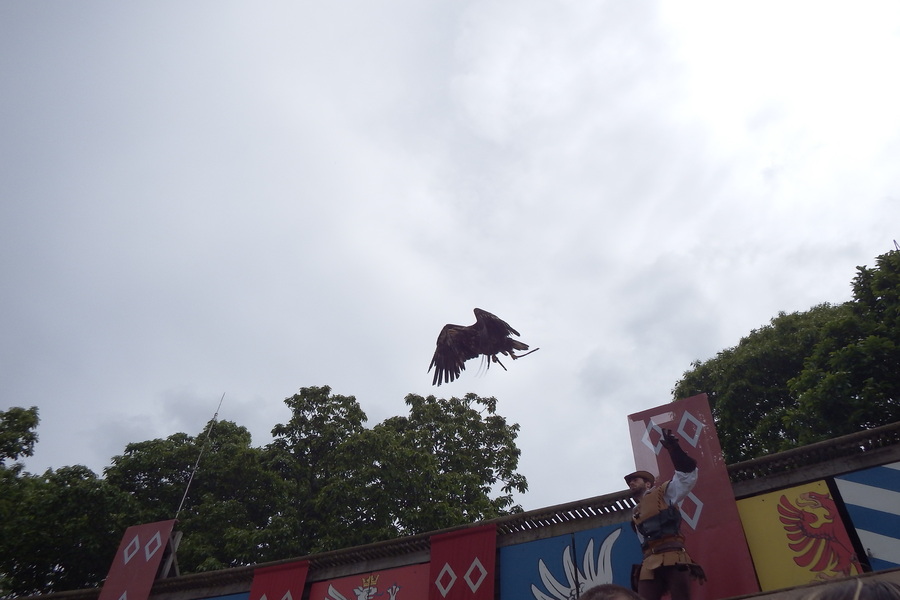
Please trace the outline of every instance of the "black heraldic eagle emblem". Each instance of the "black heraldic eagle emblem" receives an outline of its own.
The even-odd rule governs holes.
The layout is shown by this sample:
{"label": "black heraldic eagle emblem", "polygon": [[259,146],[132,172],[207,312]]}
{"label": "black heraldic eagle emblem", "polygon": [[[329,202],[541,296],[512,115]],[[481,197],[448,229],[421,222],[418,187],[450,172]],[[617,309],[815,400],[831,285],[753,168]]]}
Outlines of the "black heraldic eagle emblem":
{"label": "black heraldic eagle emblem", "polygon": [[433,384],[439,386],[444,383],[457,379],[465,368],[465,362],[480,355],[488,358],[487,364],[489,368],[491,362],[496,362],[505,370],[507,369],[498,358],[498,354],[508,355],[514,360],[538,350],[538,348],[517,356],[513,351],[524,351],[529,349],[528,345],[520,341],[511,339],[510,335],[520,336],[519,332],[498,317],[479,308],[474,308],[476,323],[469,326],[450,324],[444,326],[437,339],[435,352],[428,370],[435,369]]}

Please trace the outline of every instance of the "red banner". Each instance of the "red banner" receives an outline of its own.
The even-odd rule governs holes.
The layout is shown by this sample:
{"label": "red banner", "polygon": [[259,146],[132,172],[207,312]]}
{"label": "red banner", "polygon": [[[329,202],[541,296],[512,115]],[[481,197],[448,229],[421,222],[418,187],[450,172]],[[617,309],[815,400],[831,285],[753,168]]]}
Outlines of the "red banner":
{"label": "red banner", "polygon": [[99,596],[99,600],[147,600],[173,529],[176,520],[169,520],[129,527],[125,532]]}
{"label": "red banner", "polygon": [[250,592],[249,600],[301,600],[309,566],[308,561],[297,561],[290,563],[268,567],[259,568],[255,570]]}
{"label": "red banner", "polygon": [[318,581],[311,584],[308,600],[388,600],[421,600],[427,597],[428,573],[428,564],[410,566],[364,573],[332,580]]}
{"label": "red banner", "polygon": [[671,429],[679,440],[683,449],[698,462],[699,476],[697,484],[680,506],[683,518],[682,531],[686,539],[686,548],[691,557],[705,569],[708,579],[705,585],[694,585],[691,597],[697,600],[722,598],[757,592],[759,588],[713,420],[706,393],[630,415],[628,419],[636,468],[657,474],[659,482],[670,480],[675,471],[659,440],[663,429]]}
{"label": "red banner", "polygon": [[485,525],[438,535],[431,537],[431,548],[429,600],[493,600],[496,562],[496,525]]}

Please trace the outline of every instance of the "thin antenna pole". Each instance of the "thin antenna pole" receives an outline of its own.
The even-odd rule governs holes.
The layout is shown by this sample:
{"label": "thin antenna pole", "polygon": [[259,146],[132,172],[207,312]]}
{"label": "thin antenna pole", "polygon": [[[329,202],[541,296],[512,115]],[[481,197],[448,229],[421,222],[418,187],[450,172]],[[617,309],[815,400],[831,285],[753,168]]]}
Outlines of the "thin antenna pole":
{"label": "thin antenna pole", "polygon": [[213,417],[205,439],[198,455],[194,466],[192,470],[182,498],[175,515],[176,520],[181,511],[189,491],[192,482],[196,472],[197,472],[202,455],[209,440],[213,429],[217,420],[218,413],[220,409],[226,393],[223,393],[218,406]]}

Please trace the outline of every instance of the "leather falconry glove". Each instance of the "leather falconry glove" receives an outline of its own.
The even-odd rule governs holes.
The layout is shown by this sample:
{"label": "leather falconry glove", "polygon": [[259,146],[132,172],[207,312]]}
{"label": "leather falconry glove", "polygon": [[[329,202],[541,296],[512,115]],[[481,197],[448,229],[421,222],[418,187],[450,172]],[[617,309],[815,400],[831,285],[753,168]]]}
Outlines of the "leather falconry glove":
{"label": "leather falconry glove", "polygon": [[687,473],[692,472],[697,466],[696,460],[687,455],[684,450],[680,447],[678,438],[674,436],[671,430],[663,428],[662,433],[661,444],[668,451],[674,467],[676,471]]}

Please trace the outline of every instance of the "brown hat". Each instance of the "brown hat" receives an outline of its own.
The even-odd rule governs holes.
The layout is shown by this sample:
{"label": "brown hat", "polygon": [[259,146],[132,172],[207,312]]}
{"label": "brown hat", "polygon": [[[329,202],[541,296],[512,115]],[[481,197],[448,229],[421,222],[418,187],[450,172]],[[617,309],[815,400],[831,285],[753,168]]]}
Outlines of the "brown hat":
{"label": "brown hat", "polygon": [[655,476],[647,471],[640,470],[629,474],[624,477],[626,484],[627,484],[633,479],[638,477],[642,478],[646,481],[650,481],[651,487],[655,482]]}

